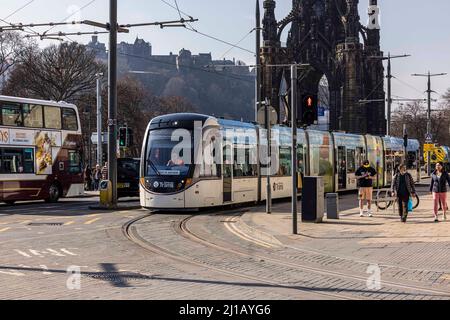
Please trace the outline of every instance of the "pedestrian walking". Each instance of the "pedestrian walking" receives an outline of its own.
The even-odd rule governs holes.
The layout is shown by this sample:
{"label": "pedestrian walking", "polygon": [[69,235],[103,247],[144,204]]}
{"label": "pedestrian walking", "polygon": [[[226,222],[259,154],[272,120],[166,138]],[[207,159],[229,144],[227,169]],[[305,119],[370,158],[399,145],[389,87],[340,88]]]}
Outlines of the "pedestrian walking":
{"label": "pedestrian walking", "polygon": [[358,181],[359,193],[360,218],[364,216],[364,201],[368,202],[367,203],[367,212],[369,217],[372,217],[371,205],[373,194],[373,182],[376,178],[377,173],[375,169],[371,166],[369,161],[365,160],[355,174]]}
{"label": "pedestrian walking", "polygon": [[446,170],[445,172],[444,166],[442,162],[438,162],[436,165],[436,169],[431,176],[430,191],[433,195],[434,205],[435,222],[439,222],[438,211],[439,203],[441,203],[443,212],[443,217],[445,221],[447,219],[446,215],[447,211],[447,185],[450,185],[450,176]]}
{"label": "pedestrian walking", "polygon": [[108,164],[106,161],[105,164],[101,170],[102,181],[103,180],[108,180]]}
{"label": "pedestrian walking", "polygon": [[398,169],[398,173],[394,177],[392,185],[392,195],[397,198],[399,211],[399,215],[402,222],[406,222],[408,215],[409,207],[408,205],[411,197],[415,197],[416,192],[413,178],[411,174],[407,172],[407,168],[405,164],[401,164]]}
{"label": "pedestrian walking", "polygon": [[84,171],[84,175],[85,191],[91,191],[92,185],[92,171],[89,165],[87,165]]}
{"label": "pedestrian walking", "polygon": [[99,187],[100,181],[102,177],[101,169],[99,164],[97,164],[95,168],[93,173],[94,189],[96,191],[98,191]]}

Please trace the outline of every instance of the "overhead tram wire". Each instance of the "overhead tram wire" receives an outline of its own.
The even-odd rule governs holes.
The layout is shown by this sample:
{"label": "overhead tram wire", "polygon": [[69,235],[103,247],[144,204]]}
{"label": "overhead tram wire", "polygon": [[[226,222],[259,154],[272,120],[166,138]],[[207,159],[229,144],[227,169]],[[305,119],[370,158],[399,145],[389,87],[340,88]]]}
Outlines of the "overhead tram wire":
{"label": "overhead tram wire", "polygon": [[237,46],[250,36],[256,29],[257,28],[254,28],[249,32],[240,40],[233,46],[224,53],[219,59],[220,60],[221,60],[230,52]]}
{"label": "overhead tram wire", "polygon": [[[186,27],[186,30],[193,32],[221,43],[226,44],[234,48],[236,48],[247,52],[253,55],[256,55],[256,53],[248,49],[235,45],[234,44],[216,37],[202,32],[197,29],[193,27],[188,23],[187,23],[189,27]],[[159,0],[162,2],[175,10],[180,14],[182,14],[186,16],[187,17],[193,17],[179,9],[178,4],[174,5],[171,4],[165,0]]]}
{"label": "overhead tram wire", "polygon": [[424,92],[415,87],[400,79],[395,76],[391,76],[395,79],[404,85],[416,91],[421,94],[424,94]]}
{"label": "overhead tram wire", "polygon": [[36,0],[31,0],[19,8],[17,9],[6,17],[1,20],[3,21],[8,19],[22,10],[28,6]]}
{"label": "overhead tram wire", "polygon": [[[61,20],[62,23],[77,13],[82,11],[84,9],[93,4],[93,3],[98,0],[92,0],[86,4],[82,7],[77,10],[68,16]],[[55,26],[52,26],[47,30],[42,33],[45,35],[51,30],[55,28]]]}

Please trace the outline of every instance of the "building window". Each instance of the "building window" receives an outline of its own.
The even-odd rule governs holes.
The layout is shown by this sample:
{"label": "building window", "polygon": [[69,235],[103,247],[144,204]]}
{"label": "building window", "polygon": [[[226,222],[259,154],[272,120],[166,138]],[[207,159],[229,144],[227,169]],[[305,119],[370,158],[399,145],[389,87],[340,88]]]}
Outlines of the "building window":
{"label": "building window", "polygon": [[13,126],[18,127],[23,126],[21,109],[20,105],[5,103],[4,101],[1,108],[1,112],[2,124],[6,126]]}
{"label": "building window", "polygon": [[67,130],[74,131],[78,130],[77,118],[75,110],[68,108],[62,108],[62,126],[64,130]]}
{"label": "building window", "polygon": [[56,107],[52,107],[46,106],[45,105],[44,110],[45,128],[50,129],[61,129],[61,113],[60,108]]}
{"label": "building window", "polygon": [[40,105],[33,105],[25,104],[22,109],[23,111],[24,123],[25,127],[40,128],[44,127],[43,126],[43,115],[42,106]]}
{"label": "building window", "polygon": [[0,148],[0,173],[5,174],[15,174],[30,173],[34,173],[34,152],[32,148],[23,148],[25,149],[17,148]]}

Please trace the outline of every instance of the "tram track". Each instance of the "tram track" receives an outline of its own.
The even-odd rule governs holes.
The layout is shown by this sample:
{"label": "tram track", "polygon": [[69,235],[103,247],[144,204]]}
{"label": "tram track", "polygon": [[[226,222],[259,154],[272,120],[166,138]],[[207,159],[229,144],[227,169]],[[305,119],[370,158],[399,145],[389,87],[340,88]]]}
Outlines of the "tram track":
{"label": "tram track", "polygon": [[[341,272],[315,268],[302,264],[295,263],[287,261],[288,258],[279,255],[279,259],[272,258],[267,255],[255,254],[253,251],[252,254],[244,252],[244,251],[222,246],[205,239],[192,231],[188,227],[188,222],[197,216],[193,216],[183,219],[179,225],[179,231],[180,233],[193,241],[197,241],[203,244],[219,250],[247,257],[251,257],[256,259],[260,259],[280,265],[298,269],[304,271],[306,270],[312,273],[319,274],[326,276],[332,276],[338,278],[343,278],[358,282],[367,283],[367,277],[346,274]],[[411,285],[407,285],[390,281],[382,280],[383,287],[399,288],[398,289],[420,292],[440,296],[447,299],[450,299],[450,292],[432,289],[429,288]]]}
{"label": "tram track", "polygon": [[[298,284],[284,283],[261,276],[252,275],[229,268],[226,269],[220,266],[214,265],[209,261],[204,261],[186,254],[170,250],[154,243],[150,243],[142,238],[138,233],[134,224],[149,216],[147,215],[131,220],[123,226],[123,230],[128,239],[143,248],[154,253],[163,255],[169,258],[177,261],[207,268],[223,274],[277,287],[296,291],[303,294],[308,293],[313,293],[327,298],[340,299],[370,299],[372,294],[375,298],[380,298],[389,296],[402,295],[420,296],[449,299],[450,293],[423,287],[407,285],[390,281],[383,281],[383,290],[371,292],[367,288],[365,293],[362,289],[348,289],[352,294],[342,293],[347,291],[341,288],[337,285],[326,290],[335,292],[321,292],[324,288],[319,289],[309,288],[305,286],[300,287]],[[204,216],[205,214],[185,216],[173,222],[171,226],[176,233],[183,238],[210,248],[212,250],[234,255],[246,259],[264,261],[265,265],[269,264],[278,268],[286,268],[286,270],[296,270],[300,273],[308,273],[313,278],[326,278],[331,280],[331,282],[346,282],[350,288],[361,287],[362,284],[366,286],[367,277],[345,274],[340,272],[314,268],[304,265],[287,261],[280,256],[280,259],[273,258],[266,255],[253,252],[250,254],[241,250],[220,244],[215,243],[193,232],[187,225],[196,217]],[[221,212],[214,215],[222,215],[225,213]],[[229,216],[236,213],[228,213]]]}
{"label": "tram track", "polygon": [[[122,230],[125,236],[132,242],[149,252],[161,255],[176,261],[193,265],[208,269],[219,273],[248,281],[253,281],[257,283],[272,286],[276,289],[282,289],[292,291],[300,296],[303,296],[308,293],[323,297],[324,299],[355,300],[353,297],[345,297],[340,294],[336,294],[319,292],[315,290],[306,288],[301,289],[297,286],[283,284],[260,277],[245,275],[241,273],[235,272],[218,267],[213,266],[207,263],[199,262],[184,255],[184,256],[166,249],[153,243],[151,243],[143,239],[138,233],[135,224],[149,216],[147,215],[130,220],[122,226]],[[176,225],[180,226],[185,219],[181,219]],[[188,218],[194,217],[193,215]]]}

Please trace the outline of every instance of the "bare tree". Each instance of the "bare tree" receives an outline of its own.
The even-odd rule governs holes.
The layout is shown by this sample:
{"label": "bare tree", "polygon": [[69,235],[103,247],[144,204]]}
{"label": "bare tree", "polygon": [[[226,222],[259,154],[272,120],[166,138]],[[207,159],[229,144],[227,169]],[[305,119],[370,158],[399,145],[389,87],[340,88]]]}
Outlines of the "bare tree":
{"label": "bare tree", "polygon": [[[392,136],[403,136],[403,124],[406,124],[408,132],[410,138],[414,138],[419,140],[422,145],[425,141],[425,137],[427,132],[427,108],[423,102],[417,102],[409,104],[403,105],[393,111],[392,122]],[[432,113],[431,126],[433,138],[434,141],[443,145],[450,145],[450,137],[449,133],[450,123],[450,111],[448,110],[442,109],[442,111]]]}
{"label": "bare tree", "polygon": [[0,76],[4,74],[13,67],[17,63],[21,62],[24,53],[27,48],[28,47],[37,45],[34,43],[29,41],[25,41],[20,35],[19,33],[10,31],[0,32]]}
{"label": "bare tree", "polygon": [[22,55],[22,61],[14,69],[3,91],[5,94],[18,95],[22,95],[51,100],[62,101],[76,101],[77,96],[94,89],[96,84],[96,74],[100,72],[104,71],[105,67],[96,61],[94,52],[86,50],[85,46],[75,43],[63,43],[57,46],[53,45],[41,50],[34,48],[26,50]]}

